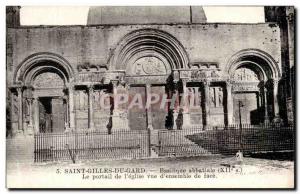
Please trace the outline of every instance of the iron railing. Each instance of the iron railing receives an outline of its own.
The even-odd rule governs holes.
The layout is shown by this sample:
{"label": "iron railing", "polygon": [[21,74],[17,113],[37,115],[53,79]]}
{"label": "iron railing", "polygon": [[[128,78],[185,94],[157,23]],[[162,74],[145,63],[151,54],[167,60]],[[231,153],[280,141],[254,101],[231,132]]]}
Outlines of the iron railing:
{"label": "iron railing", "polygon": [[198,127],[181,130],[163,130],[158,132],[159,145],[157,150],[160,156],[204,155],[215,154],[234,154],[239,150],[245,153],[267,152],[288,151],[293,151],[295,144],[295,131],[294,126],[283,126],[278,124],[256,125],[242,124],[244,125],[235,125],[211,127],[204,129],[202,127]]}
{"label": "iron railing", "polygon": [[[128,158],[128,159],[149,157],[151,154],[151,149],[159,156],[193,156],[217,154],[234,154],[239,150],[245,153],[288,151],[293,151],[295,147],[295,130],[294,126],[286,126],[270,124],[266,125],[236,125],[212,127],[193,127],[181,130],[158,130],[155,136],[147,130],[121,130],[109,132],[83,132],[61,133],[42,133],[34,135],[35,143],[34,156],[35,162],[39,162],[63,160],[75,161],[80,160],[119,159]],[[157,138],[157,143],[150,145],[150,138]]]}
{"label": "iron railing", "polygon": [[138,131],[132,131],[124,130],[122,131],[114,131],[110,133],[104,132],[91,132],[55,133],[42,133],[34,135],[35,143],[35,157],[34,155],[35,162],[40,162],[62,160],[72,160],[75,164],[75,160],[90,159],[96,160],[101,159],[106,159],[113,158],[111,159],[136,158],[141,158],[149,156],[149,150],[148,131],[144,130]]}

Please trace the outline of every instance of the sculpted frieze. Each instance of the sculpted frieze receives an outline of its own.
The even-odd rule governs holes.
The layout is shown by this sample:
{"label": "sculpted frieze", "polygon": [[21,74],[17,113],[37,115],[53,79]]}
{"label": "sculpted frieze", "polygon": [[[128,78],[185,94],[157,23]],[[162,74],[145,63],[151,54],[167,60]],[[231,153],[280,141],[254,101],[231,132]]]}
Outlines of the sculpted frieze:
{"label": "sculpted frieze", "polygon": [[78,82],[105,82],[106,77],[104,73],[80,73],[82,74],[78,74]]}
{"label": "sculpted frieze", "polygon": [[238,83],[234,83],[232,87],[233,91],[257,91],[259,90],[259,86],[258,88],[257,84],[248,84]]}

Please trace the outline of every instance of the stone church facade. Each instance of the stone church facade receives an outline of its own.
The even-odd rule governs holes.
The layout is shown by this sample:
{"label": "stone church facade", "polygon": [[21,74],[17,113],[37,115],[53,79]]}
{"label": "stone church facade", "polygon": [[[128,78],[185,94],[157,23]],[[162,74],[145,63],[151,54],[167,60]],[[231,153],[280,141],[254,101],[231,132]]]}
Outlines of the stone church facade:
{"label": "stone church facade", "polygon": [[[7,84],[7,135],[46,133],[62,133],[68,131],[87,131],[91,130],[102,131],[123,129],[134,130],[142,130],[149,129],[158,130],[167,128],[167,118],[171,118],[174,129],[180,109],[159,109],[155,104],[149,109],[129,109],[114,106],[114,100],[109,98],[104,102],[111,109],[103,109],[99,103],[101,95],[123,93],[131,96],[137,93],[141,94],[144,101],[150,93],[156,93],[160,95],[175,96],[192,94],[198,97],[200,108],[183,110],[183,128],[198,127],[205,129],[215,126],[236,124],[240,122],[238,111],[240,101],[243,105],[241,122],[254,125],[273,122],[293,122],[293,82],[291,74],[293,65],[293,7],[284,8],[284,16],[277,17],[277,8],[266,8],[266,23],[251,24],[223,23],[206,23],[206,18],[202,7],[188,7],[154,8],[118,8],[102,7],[90,8],[87,26],[19,26],[19,7],[7,7],[7,62],[6,66]],[[123,13],[122,17],[115,16],[119,12]],[[284,20],[286,27],[282,28]]]}

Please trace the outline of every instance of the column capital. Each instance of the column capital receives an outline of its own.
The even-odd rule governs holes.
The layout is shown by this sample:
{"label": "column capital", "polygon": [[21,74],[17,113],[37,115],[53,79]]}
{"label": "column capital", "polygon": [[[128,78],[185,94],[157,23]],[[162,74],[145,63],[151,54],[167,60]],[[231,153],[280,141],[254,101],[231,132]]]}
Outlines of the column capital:
{"label": "column capital", "polygon": [[23,86],[17,86],[14,88],[18,91],[16,92],[21,92],[25,89],[24,88]]}
{"label": "column capital", "polygon": [[278,85],[279,82],[280,81],[276,79],[272,79],[272,84],[274,85]]}
{"label": "column capital", "polygon": [[149,89],[151,88],[151,84],[146,84],[146,88]]}
{"label": "column capital", "polygon": [[119,80],[111,80],[110,83],[114,86],[112,87],[117,87],[119,83]]}
{"label": "column capital", "polygon": [[87,87],[89,91],[89,92],[94,90],[94,85],[92,84],[88,84]]}
{"label": "column capital", "polygon": [[232,87],[233,83],[232,81],[226,81],[225,84],[226,82],[226,87]]}
{"label": "column capital", "polygon": [[34,99],[33,97],[31,98],[32,97],[28,98],[27,99],[31,104]]}
{"label": "column capital", "polygon": [[68,83],[70,84],[66,85],[67,89],[70,90],[74,90],[75,89],[75,85],[72,83]]}
{"label": "column capital", "polygon": [[212,82],[208,81],[203,81],[203,85],[206,86],[210,86],[210,83]]}
{"label": "column capital", "polygon": [[188,78],[182,78],[180,79],[183,84],[186,84],[188,82]]}

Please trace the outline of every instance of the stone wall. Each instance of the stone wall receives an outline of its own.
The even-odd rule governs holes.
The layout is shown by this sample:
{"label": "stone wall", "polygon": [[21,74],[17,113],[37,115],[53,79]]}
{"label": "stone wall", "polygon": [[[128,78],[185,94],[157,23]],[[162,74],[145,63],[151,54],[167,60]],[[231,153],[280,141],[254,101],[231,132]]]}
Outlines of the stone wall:
{"label": "stone wall", "polygon": [[8,85],[12,85],[13,75],[16,69],[21,62],[31,55],[42,52],[49,52],[57,54],[67,60],[72,66],[76,72],[77,66],[87,63],[94,64],[108,64],[110,59],[114,54],[115,49],[124,36],[131,32],[136,30],[152,28],[164,31],[172,35],[182,44],[188,55],[190,63],[199,62],[216,62],[220,64],[221,70],[224,70],[230,58],[240,50],[252,48],[267,52],[281,67],[280,44],[280,36],[279,27],[275,24],[267,23],[265,24],[222,24],[162,25],[112,25],[90,26],[67,26],[55,27],[49,26],[8,28],[7,33],[7,77]]}

